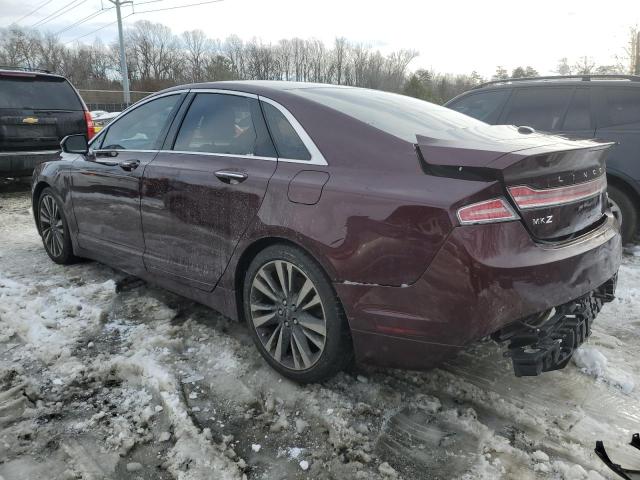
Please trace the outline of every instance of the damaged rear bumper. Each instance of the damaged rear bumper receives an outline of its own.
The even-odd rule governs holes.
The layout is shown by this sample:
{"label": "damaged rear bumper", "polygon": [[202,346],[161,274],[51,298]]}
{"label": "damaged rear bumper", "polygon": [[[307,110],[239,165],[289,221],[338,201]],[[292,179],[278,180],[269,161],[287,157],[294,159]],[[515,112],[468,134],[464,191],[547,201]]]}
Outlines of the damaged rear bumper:
{"label": "damaged rear bumper", "polygon": [[545,372],[564,368],[570,360],[574,352],[590,335],[592,323],[601,309],[603,304],[614,299],[617,280],[617,275],[589,294],[552,309],[550,312],[520,321],[493,334],[494,341],[503,342],[509,341],[508,350],[504,355],[512,359],[515,376],[535,376]]}
{"label": "damaged rear bumper", "polygon": [[[616,275],[621,262],[622,250],[617,224],[609,213],[605,222],[588,235],[560,245],[536,244],[520,222],[456,227],[422,276],[414,284],[398,286],[356,284],[352,282],[335,282],[334,286],[344,306],[350,326],[357,360],[366,363],[409,369],[429,369],[471,343],[517,322],[566,305],[571,301],[601,294],[599,289]],[[558,327],[571,329],[568,320]],[[565,316],[573,315],[564,308]],[[580,336],[579,328],[575,326],[576,335]],[[558,359],[567,359],[559,352]]]}

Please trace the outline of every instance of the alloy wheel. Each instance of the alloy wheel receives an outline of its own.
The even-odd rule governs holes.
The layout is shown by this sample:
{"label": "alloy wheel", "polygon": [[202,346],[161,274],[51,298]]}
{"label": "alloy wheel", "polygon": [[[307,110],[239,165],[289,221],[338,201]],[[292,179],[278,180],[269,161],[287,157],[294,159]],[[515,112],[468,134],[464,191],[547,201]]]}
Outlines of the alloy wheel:
{"label": "alloy wheel", "polygon": [[249,297],[251,321],[264,348],[272,358],[284,367],[295,370],[305,370],[311,368],[321,357],[326,343],[327,327],[324,307],[316,286],[302,270],[292,263],[284,260],[276,260],[267,263],[259,269],[252,281]]}
{"label": "alloy wheel", "polygon": [[608,199],[609,203],[609,206],[613,215],[618,221],[622,226],[622,212],[620,206],[613,200],[609,197]]}
{"label": "alloy wheel", "polygon": [[46,194],[41,198],[40,205],[39,216],[40,228],[44,244],[48,252],[54,257],[58,257],[62,254],[64,246],[64,227],[61,213],[56,201],[51,195]]}

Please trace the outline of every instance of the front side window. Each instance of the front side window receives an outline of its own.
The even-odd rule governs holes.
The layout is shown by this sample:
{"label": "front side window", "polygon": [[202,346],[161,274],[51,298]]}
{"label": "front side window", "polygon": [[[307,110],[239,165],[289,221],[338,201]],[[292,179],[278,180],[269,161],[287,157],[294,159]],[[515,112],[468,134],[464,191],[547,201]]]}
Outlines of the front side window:
{"label": "front side window", "polygon": [[571,131],[588,130],[592,128],[590,101],[590,91],[584,87],[576,90],[569,106],[565,119],[563,129],[565,131]]}
{"label": "front side window", "polygon": [[637,127],[640,122],[640,88],[635,88],[613,88],[605,90],[606,105],[605,110],[605,117],[602,122],[602,127],[615,126],[632,126]]}
{"label": "front side window", "polygon": [[267,133],[257,99],[248,97],[228,94],[208,93],[201,93],[196,95],[186,114],[176,138],[173,149],[177,151],[214,153],[219,154],[260,156],[275,157],[275,153]]}
{"label": "front side window", "polygon": [[551,132],[559,130],[565,112],[574,87],[535,87],[533,88],[519,88],[515,90],[505,116],[501,123],[509,125],[524,126],[529,126],[538,130]]}
{"label": "front side window", "polygon": [[293,127],[280,110],[268,103],[262,101],[262,106],[269,129],[280,158],[311,161],[311,155]]}
{"label": "front side window", "polygon": [[450,108],[461,113],[465,114],[482,121],[492,124],[496,123],[502,110],[502,108],[510,93],[510,89],[501,89],[499,90],[489,91],[471,94],[463,97],[448,106]]}
{"label": "front side window", "polygon": [[167,125],[173,110],[176,106],[180,96],[176,94],[163,97],[150,101],[136,108],[123,116],[110,125],[102,143],[101,149],[138,150],[155,150],[160,148],[158,144],[162,141],[160,137]]}

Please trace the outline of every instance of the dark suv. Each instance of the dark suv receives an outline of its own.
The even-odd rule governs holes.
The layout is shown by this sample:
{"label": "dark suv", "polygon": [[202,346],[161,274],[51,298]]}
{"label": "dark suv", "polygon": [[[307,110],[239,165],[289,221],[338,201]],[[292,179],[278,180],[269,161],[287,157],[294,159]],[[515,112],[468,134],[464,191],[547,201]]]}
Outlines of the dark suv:
{"label": "dark suv", "polygon": [[29,175],[37,164],[58,157],[60,141],[66,136],[72,134],[85,134],[90,138],[94,135],[93,122],[85,104],[76,90],[64,77],[39,71],[28,71],[15,68],[7,69],[0,68],[0,177],[15,177]]}
{"label": "dark suv", "polygon": [[538,130],[582,138],[594,138],[618,143],[610,151],[607,161],[608,194],[614,210],[622,219],[622,233],[624,241],[628,242],[632,240],[637,231],[640,208],[640,76],[585,75],[570,77],[544,77],[502,80],[485,83],[449,101],[445,106],[491,124],[506,124],[532,127]]}

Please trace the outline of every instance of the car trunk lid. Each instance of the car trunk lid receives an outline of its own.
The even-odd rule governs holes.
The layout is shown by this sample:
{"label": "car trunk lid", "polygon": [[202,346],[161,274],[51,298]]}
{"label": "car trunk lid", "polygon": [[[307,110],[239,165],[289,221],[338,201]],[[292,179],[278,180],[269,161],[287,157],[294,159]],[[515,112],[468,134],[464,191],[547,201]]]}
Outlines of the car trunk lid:
{"label": "car trunk lid", "polygon": [[504,188],[506,197],[520,216],[525,226],[536,239],[546,241],[558,241],[578,236],[599,224],[607,208],[605,156],[610,144],[601,144],[590,141],[572,141],[562,137],[540,134],[529,129],[507,126],[482,126],[471,129],[461,129],[447,133],[440,138],[417,137],[417,147],[427,173],[442,176],[480,180],[498,180]]}

